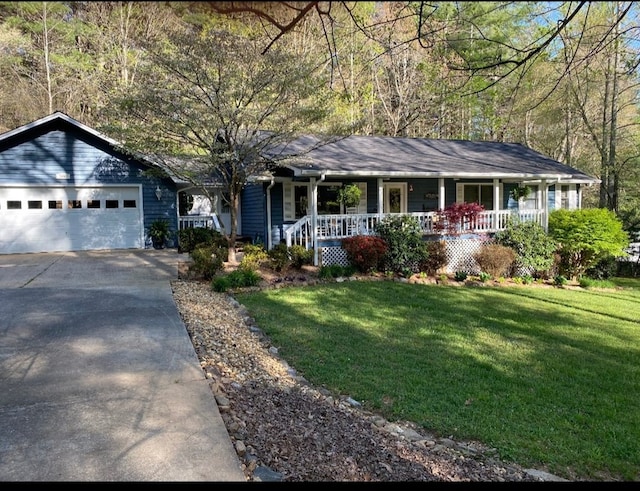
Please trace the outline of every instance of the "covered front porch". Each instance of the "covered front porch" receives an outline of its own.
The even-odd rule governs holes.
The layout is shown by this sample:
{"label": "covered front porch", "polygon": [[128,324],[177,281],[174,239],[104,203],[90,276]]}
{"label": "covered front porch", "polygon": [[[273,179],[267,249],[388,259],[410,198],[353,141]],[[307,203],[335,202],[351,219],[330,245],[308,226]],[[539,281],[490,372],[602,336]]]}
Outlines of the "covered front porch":
{"label": "covered front porch", "polygon": [[[416,219],[424,236],[442,234],[435,225],[440,215],[436,212],[414,212],[401,214],[382,213],[344,214],[305,216],[293,224],[284,226],[284,240],[287,246],[301,245],[308,249],[314,248],[324,242],[338,240],[358,235],[369,235],[374,234],[376,225],[388,216],[408,215]],[[544,209],[526,210],[514,210],[496,210],[480,212],[474,220],[462,220],[457,226],[458,234],[480,234],[493,233],[505,229],[510,220],[533,221],[544,227],[546,214]]]}

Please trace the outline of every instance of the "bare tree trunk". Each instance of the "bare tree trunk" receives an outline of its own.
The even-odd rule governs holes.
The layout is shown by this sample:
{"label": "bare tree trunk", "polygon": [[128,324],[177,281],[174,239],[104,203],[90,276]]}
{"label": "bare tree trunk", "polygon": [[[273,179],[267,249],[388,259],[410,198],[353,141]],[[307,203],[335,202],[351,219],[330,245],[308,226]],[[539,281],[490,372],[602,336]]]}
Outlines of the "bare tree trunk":
{"label": "bare tree trunk", "polygon": [[49,114],[53,113],[54,108],[53,103],[52,83],[51,76],[49,54],[49,35],[47,19],[47,2],[43,2],[43,14],[42,18],[43,22],[43,46],[45,70],[46,75],[48,103],[49,109]]}
{"label": "bare tree trunk", "polygon": [[[616,149],[617,127],[618,99],[619,94],[618,75],[618,67],[620,43],[619,42],[619,25],[617,22],[615,26],[614,45],[614,51],[612,77],[611,113],[610,122],[610,129],[608,133],[609,139],[609,146],[607,167],[608,167],[607,208],[614,211],[618,211],[618,176],[616,170]],[[616,14],[619,9],[619,4],[616,4]]]}

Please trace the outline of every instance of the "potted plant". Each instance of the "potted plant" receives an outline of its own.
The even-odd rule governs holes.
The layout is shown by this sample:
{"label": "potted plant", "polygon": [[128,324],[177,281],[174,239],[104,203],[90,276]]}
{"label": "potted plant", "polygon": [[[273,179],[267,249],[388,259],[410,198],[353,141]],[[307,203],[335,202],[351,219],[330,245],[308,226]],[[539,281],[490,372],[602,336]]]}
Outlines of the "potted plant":
{"label": "potted plant", "polygon": [[521,197],[522,198],[527,199],[530,193],[530,187],[526,186],[519,185],[518,187],[512,189],[511,193],[510,193],[512,198],[516,201],[519,201]]}
{"label": "potted plant", "polygon": [[151,224],[148,230],[148,234],[152,241],[152,244],[155,249],[160,249],[164,248],[165,242],[169,237],[170,233],[169,228],[169,222],[164,219],[155,219]]}
{"label": "potted plant", "polygon": [[342,187],[338,190],[338,197],[339,201],[343,203],[346,208],[353,207],[357,207],[359,204],[361,196],[361,191],[359,187],[355,184],[349,184]]}

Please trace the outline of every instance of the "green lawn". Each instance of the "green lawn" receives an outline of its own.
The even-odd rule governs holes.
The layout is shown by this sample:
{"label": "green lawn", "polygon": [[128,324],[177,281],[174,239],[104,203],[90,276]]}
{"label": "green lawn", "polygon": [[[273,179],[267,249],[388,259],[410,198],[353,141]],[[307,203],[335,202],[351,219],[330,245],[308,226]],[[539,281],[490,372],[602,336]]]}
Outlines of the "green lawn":
{"label": "green lawn", "polygon": [[640,280],[624,280],[624,289],[606,290],[528,287],[471,287],[407,284],[388,281],[356,281],[237,294],[236,298],[249,309],[260,327],[268,334],[284,359],[311,382],[362,402],[367,409],[382,413],[389,420],[411,420],[440,435],[479,440],[498,449],[501,458],[526,466],[544,468],[565,478],[599,480],[609,479],[640,480]]}

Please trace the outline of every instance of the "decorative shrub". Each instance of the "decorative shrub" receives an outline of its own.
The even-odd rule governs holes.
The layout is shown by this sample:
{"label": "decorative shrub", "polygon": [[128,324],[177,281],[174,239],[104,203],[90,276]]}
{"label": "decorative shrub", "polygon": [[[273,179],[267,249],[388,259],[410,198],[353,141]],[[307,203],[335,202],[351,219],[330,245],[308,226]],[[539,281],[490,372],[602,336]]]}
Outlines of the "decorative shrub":
{"label": "decorative shrub", "polygon": [[562,286],[568,283],[568,279],[565,276],[561,275],[556,275],[554,278],[554,284],[558,286]]}
{"label": "decorative shrub", "polygon": [[485,244],[473,256],[481,271],[488,273],[492,277],[497,277],[502,276],[509,271],[516,257],[516,253],[509,247],[498,244]]}
{"label": "decorative shrub", "polygon": [[331,279],[341,277],[348,277],[352,275],[355,271],[354,266],[343,266],[339,264],[333,264],[331,265],[323,266],[319,269],[318,276],[321,279]]}
{"label": "decorative shrub", "polygon": [[505,229],[496,233],[494,237],[495,243],[509,247],[516,253],[516,258],[514,262],[512,274],[524,269],[539,276],[553,266],[554,260],[554,254],[557,248],[556,241],[547,234],[542,226],[538,223],[529,221],[525,222],[515,221],[510,221]]}
{"label": "decorative shrub", "polygon": [[291,263],[291,259],[290,257],[288,248],[285,243],[280,243],[267,252],[269,258],[271,267],[277,272],[285,271]]}
{"label": "decorative shrub", "polygon": [[191,228],[180,230],[178,233],[178,252],[183,253],[191,253],[197,245],[201,244],[210,245],[216,245],[219,247],[227,247],[228,243],[224,235],[222,235],[219,231],[207,228],[200,228]]}
{"label": "decorative shrub", "polygon": [[616,258],[612,256],[606,256],[601,259],[595,264],[585,270],[585,276],[592,279],[599,280],[605,280],[616,275],[618,271],[618,262]]}
{"label": "decorative shrub", "polygon": [[212,279],[218,271],[222,270],[224,261],[227,256],[227,252],[225,248],[218,247],[214,245],[207,245],[203,244],[195,247],[191,254],[193,262],[189,269],[206,280]]}
{"label": "decorative shrub", "polygon": [[303,265],[307,265],[312,264],[313,260],[313,249],[307,249],[301,245],[292,245],[289,249],[289,254],[291,262],[291,266],[296,269],[301,269]]}
{"label": "decorative shrub", "polygon": [[422,265],[428,256],[427,246],[422,237],[422,233],[418,220],[414,217],[406,215],[395,216],[391,215],[386,217],[376,225],[376,233],[386,242],[388,249],[384,257],[384,269],[406,275],[409,272],[419,272],[420,265]]}
{"label": "decorative shrub", "polygon": [[439,270],[447,265],[448,260],[446,254],[446,245],[444,241],[428,241],[426,243],[427,256],[419,265],[420,270],[425,272],[429,275],[434,276]]}
{"label": "decorative shrub", "polygon": [[239,268],[226,275],[216,277],[212,280],[211,285],[212,290],[219,292],[224,292],[231,288],[241,288],[254,286],[258,285],[262,278],[256,271],[249,269],[241,269]]}
{"label": "decorative shrub", "polygon": [[269,255],[262,244],[248,244],[243,247],[243,255],[239,265],[240,269],[251,270],[257,270],[261,265],[269,260]]}
{"label": "decorative shrub", "polygon": [[381,269],[383,260],[388,249],[386,242],[381,238],[377,236],[367,235],[359,235],[357,236],[349,237],[342,240],[342,247],[346,252],[349,261],[358,271],[367,273]]}
{"label": "decorative shrub", "polygon": [[468,273],[464,271],[456,271],[454,277],[456,281],[461,282],[465,281],[467,279],[468,275]]}
{"label": "decorative shrub", "polygon": [[488,281],[492,278],[492,275],[490,273],[483,271],[482,270],[479,274],[479,278],[482,283],[484,283]]}

